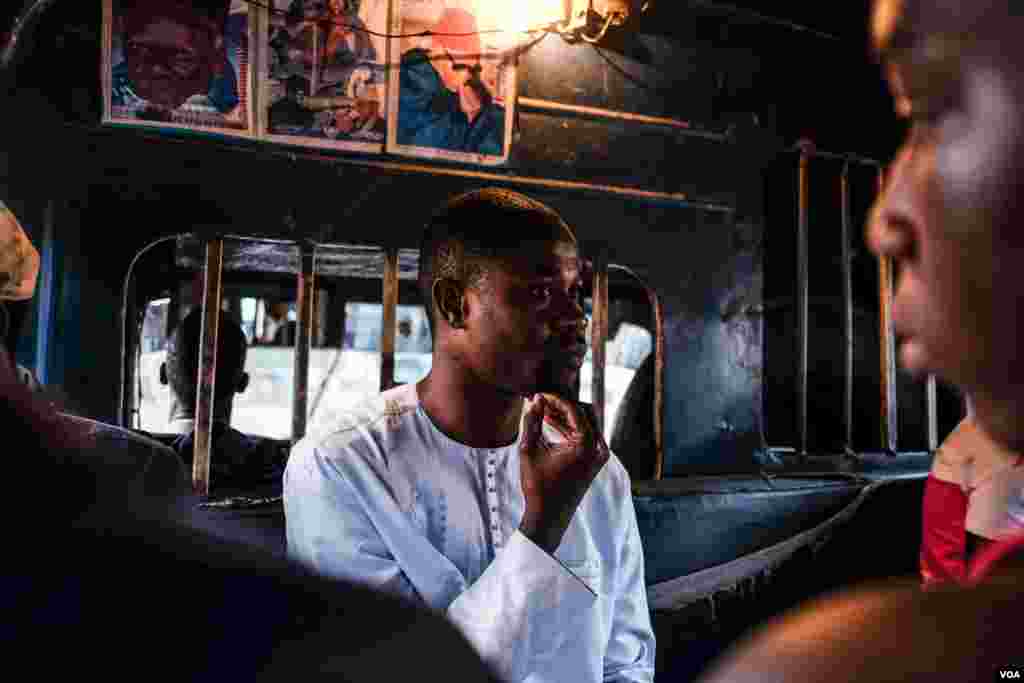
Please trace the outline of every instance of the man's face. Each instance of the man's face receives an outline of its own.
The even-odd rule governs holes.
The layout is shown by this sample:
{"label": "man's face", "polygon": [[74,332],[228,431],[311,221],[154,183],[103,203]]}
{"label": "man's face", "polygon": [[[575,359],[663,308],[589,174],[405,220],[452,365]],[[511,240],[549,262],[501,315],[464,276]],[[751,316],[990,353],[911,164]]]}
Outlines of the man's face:
{"label": "man's face", "polygon": [[213,72],[212,57],[214,53],[214,45],[208,32],[182,23],[171,17],[154,16],[139,28],[126,33],[125,54],[130,80],[139,96],[163,108],[172,109],[179,107],[191,96],[208,92]]}
{"label": "man's face", "polygon": [[515,253],[490,266],[483,287],[468,289],[466,294],[470,311],[463,336],[462,355],[479,378],[508,393],[527,395],[542,391],[572,396],[586,348],[580,267],[576,245],[571,242],[529,242]]}
{"label": "man's face", "polygon": [[[876,0],[873,26],[875,43],[884,47],[895,37],[900,49],[892,51],[886,67],[899,112],[910,117],[912,127],[891,168],[884,193],[878,198],[868,230],[869,246],[880,256],[890,257],[896,262],[897,278],[893,313],[903,365],[915,373],[934,372],[1001,407],[995,412],[1024,414],[1024,355],[1017,352],[1024,339],[1024,318],[1019,311],[1024,299],[1024,86],[1024,40],[1012,37],[1022,22],[1010,20],[997,0],[954,1]],[[997,437],[1017,442],[1009,421],[991,416],[986,427]]]}

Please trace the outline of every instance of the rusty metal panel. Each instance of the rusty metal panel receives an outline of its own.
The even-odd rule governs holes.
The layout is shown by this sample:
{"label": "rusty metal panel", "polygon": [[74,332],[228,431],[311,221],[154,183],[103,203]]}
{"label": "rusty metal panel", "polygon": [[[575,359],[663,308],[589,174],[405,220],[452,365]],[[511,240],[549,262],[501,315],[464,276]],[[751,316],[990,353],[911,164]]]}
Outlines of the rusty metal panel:
{"label": "rusty metal panel", "polygon": [[664,379],[665,357],[665,340],[662,305],[657,293],[653,288],[647,287],[653,313],[655,326],[655,333],[654,406],[653,425],[655,440],[656,455],[654,479],[659,480],[663,477],[665,461],[664,444]]}
{"label": "rusty metal panel", "polygon": [[[519,63],[520,97],[543,99],[625,112],[683,119],[694,123],[710,121],[713,116],[711,95],[715,87],[713,76],[714,68],[722,68],[722,51],[705,49],[692,40],[681,42],[659,36],[634,34],[630,54],[598,47],[571,45],[552,36],[522,54]],[[756,57],[732,50],[730,56],[754,64]],[[705,96],[693,97],[694,92],[700,92]]]}
{"label": "rusty metal panel", "polygon": [[694,137],[721,142],[729,141],[725,132],[706,130],[697,126],[690,122],[675,118],[619,111],[596,107],[562,103],[556,101],[525,97],[520,97],[516,100],[520,110],[535,111],[564,114],[569,116],[586,117],[665,127],[685,136]]}
{"label": "rusty metal panel", "polygon": [[[879,257],[879,298],[881,366],[881,432],[883,448],[894,454],[898,447],[898,410],[896,392],[895,338],[892,313],[894,282],[894,264],[889,257]],[[880,168],[877,181],[879,195],[883,191],[884,181],[884,173]]]}
{"label": "rusty metal panel", "polygon": [[[523,109],[518,115],[522,128],[522,137],[513,149],[510,163],[521,176],[549,178],[549,183],[563,183],[566,189],[607,192],[611,187],[634,193],[639,200],[646,196],[653,201],[691,202],[695,205],[731,205],[729,193],[734,189],[733,175],[736,164],[754,165],[749,151],[711,139],[695,138],[687,129],[589,116],[571,116],[564,112]],[[688,159],[688,164],[679,164],[678,159]]]}
{"label": "rusty metal panel", "polygon": [[398,249],[389,246],[385,251],[385,264],[383,280],[382,331],[380,390],[384,391],[394,386],[396,331],[396,316],[399,290],[398,263]]}
{"label": "rusty metal panel", "polygon": [[211,451],[211,439],[217,360],[217,340],[221,309],[223,240],[215,239],[207,243],[203,285],[201,343],[199,359],[195,419],[192,484],[194,493],[200,496],[208,496],[210,483],[209,478]]}
{"label": "rusty metal panel", "polygon": [[313,245],[308,243],[302,245],[300,258],[302,265],[297,284],[298,299],[297,304],[297,331],[294,350],[293,398],[292,407],[292,441],[296,442],[304,436],[306,431],[309,370],[309,356],[315,310],[314,306],[316,269],[315,264],[317,253]]}
{"label": "rusty metal panel", "polygon": [[[254,238],[230,239],[225,240],[224,271],[245,271],[271,273],[299,274],[301,259],[293,240],[275,240]],[[379,279],[384,275],[384,250],[379,246],[352,244],[329,244],[316,244],[316,269],[319,276],[352,278]],[[197,268],[202,266],[202,242],[199,236],[190,234],[178,236],[175,260],[178,266],[186,268]],[[399,280],[415,281],[418,276],[418,251],[414,249],[399,249]]]}
{"label": "rusty metal panel", "polygon": [[606,249],[600,247],[593,256],[593,281],[591,333],[592,368],[592,382],[591,399],[599,431],[604,431],[606,345],[608,334],[608,266]]}
{"label": "rusty metal panel", "polygon": [[840,177],[842,218],[841,227],[841,252],[843,287],[844,391],[843,416],[844,432],[844,447],[847,453],[853,453],[853,388],[854,366],[854,330],[851,238],[851,218],[849,172],[849,163],[845,163]]}
{"label": "rusty metal panel", "polygon": [[809,158],[807,154],[801,154],[799,164],[799,191],[797,254],[797,310],[798,332],[797,404],[799,438],[798,451],[802,456],[807,454],[808,351],[809,323],[809,277],[808,244],[809,194]]}

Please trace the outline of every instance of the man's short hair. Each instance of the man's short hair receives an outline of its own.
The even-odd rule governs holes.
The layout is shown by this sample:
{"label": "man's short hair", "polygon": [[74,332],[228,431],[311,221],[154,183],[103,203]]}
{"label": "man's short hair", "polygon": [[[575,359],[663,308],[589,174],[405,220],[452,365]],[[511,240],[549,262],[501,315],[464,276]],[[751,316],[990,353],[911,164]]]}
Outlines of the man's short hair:
{"label": "man's short hair", "polygon": [[426,226],[420,248],[418,286],[428,314],[432,334],[436,334],[432,294],[434,282],[443,278],[452,278],[467,288],[479,288],[485,283],[488,263],[528,241],[566,240],[575,243],[576,237],[573,231],[557,212],[543,203],[516,192],[495,188],[486,188],[458,195],[445,202],[432,216]]}
{"label": "man's short hair", "polygon": [[[202,310],[197,307],[190,312],[175,329],[168,341],[166,360],[166,371],[169,385],[180,400],[194,401],[196,396],[196,385],[198,373],[198,359],[201,343]],[[247,342],[241,326],[222,312],[217,342],[217,359],[216,392],[219,397],[225,398],[234,393],[237,379],[244,370]]]}

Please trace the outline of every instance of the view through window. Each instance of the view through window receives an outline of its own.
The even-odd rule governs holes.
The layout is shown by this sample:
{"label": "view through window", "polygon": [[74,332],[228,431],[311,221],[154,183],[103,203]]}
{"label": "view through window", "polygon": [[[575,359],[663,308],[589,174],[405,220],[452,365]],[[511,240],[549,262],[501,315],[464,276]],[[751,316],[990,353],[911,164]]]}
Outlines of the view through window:
{"label": "view through window", "polygon": [[[324,427],[368,397],[379,393],[383,310],[380,301],[350,300],[346,295],[345,279],[317,291],[309,366],[308,397],[308,430]],[[277,296],[265,286],[228,290],[222,305],[222,321],[240,325],[248,345],[245,367],[250,379],[246,390],[234,396],[231,426],[245,433],[279,439],[291,438],[294,373],[294,343],[297,330],[296,304],[285,295]],[[176,317],[186,315],[191,308],[172,305],[170,297],[151,300],[145,309],[138,356],[136,428],[159,434],[173,432],[171,388],[160,382],[160,366],[165,361],[168,334],[173,331]],[[621,402],[638,368],[653,350],[653,333],[641,325],[623,320],[610,329],[606,348],[604,433],[609,440]],[[431,366],[431,336],[425,308],[405,295],[396,310],[395,383],[415,383],[427,375]],[[581,369],[580,400],[592,402],[592,357],[589,350]],[[218,395],[227,388],[217,386]]]}

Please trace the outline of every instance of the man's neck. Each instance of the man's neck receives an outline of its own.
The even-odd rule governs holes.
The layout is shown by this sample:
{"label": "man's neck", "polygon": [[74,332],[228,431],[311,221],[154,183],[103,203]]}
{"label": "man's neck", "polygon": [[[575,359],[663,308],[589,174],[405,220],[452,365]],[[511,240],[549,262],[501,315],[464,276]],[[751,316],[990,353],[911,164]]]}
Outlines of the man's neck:
{"label": "man's neck", "polygon": [[[195,416],[195,411],[193,405],[186,406],[177,400],[172,400],[172,403],[169,418],[170,423],[177,423],[194,422]],[[229,406],[219,404],[214,407],[212,422],[230,424],[231,411]]]}
{"label": "man's neck", "polygon": [[481,448],[495,448],[509,445],[517,439],[523,407],[523,398],[496,389],[492,386],[484,384],[474,377],[456,360],[435,350],[431,372],[417,386],[420,403],[437,427],[451,438],[470,447]]}

